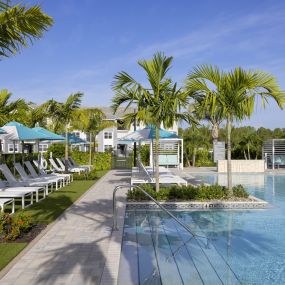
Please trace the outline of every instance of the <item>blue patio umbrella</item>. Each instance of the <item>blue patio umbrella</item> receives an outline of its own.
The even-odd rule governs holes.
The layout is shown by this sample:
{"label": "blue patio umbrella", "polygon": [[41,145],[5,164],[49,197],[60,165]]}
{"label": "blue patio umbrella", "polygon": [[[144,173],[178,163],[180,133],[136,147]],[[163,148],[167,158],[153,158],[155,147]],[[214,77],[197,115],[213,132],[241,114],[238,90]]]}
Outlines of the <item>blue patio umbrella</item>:
{"label": "blue patio umbrella", "polygon": [[[119,140],[122,143],[128,143],[145,141],[149,141],[150,140],[153,145],[153,141],[156,137],[156,129],[154,125],[147,125],[144,129],[135,131],[123,137]],[[159,128],[159,138],[162,139],[179,139],[179,136],[174,133],[161,128]]]}
{"label": "blue patio umbrella", "polygon": [[[31,128],[28,127],[20,123],[16,122],[9,122],[2,127],[6,133],[6,134],[1,135],[2,138],[13,141],[14,149],[13,156],[13,160],[15,164],[15,141],[21,141],[23,146],[24,141],[49,140],[47,136],[41,133],[37,132]],[[23,158],[23,150],[22,152],[22,160]],[[15,174],[15,170],[14,168],[14,172]]]}
{"label": "blue patio umbrella", "polygon": [[31,129],[39,133],[40,134],[42,134],[47,137],[46,140],[64,140],[66,139],[62,136],[52,132],[44,128],[40,127],[35,127]]}
{"label": "blue patio umbrella", "polygon": [[[118,141],[122,142],[137,142],[150,140],[154,140],[156,136],[156,131],[155,126],[151,125],[148,125],[148,126],[141,130],[138,130],[131,133],[123,137]],[[179,138],[179,136],[178,136],[174,133],[161,128],[159,128],[159,138],[162,139],[172,139]]]}
{"label": "blue patio umbrella", "polygon": [[79,137],[78,137],[73,133],[68,133],[68,142],[71,144],[88,144],[88,142],[87,141],[82,139]]}
{"label": "blue patio umbrella", "polygon": [[[63,141],[66,139],[63,136],[59,135],[48,130],[44,128],[40,127],[35,127],[32,129],[39,133],[45,135],[47,137],[46,140],[57,141]],[[42,160],[40,153],[38,157],[39,162],[38,164],[40,168],[41,162],[41,158]],[[38,151],[39,149],[39,141],[41,140],[38,140]]]}
{"label": "blue patio umbrella", "polygon": [[5,134],[6,132],[4,129],[0,128],[0,134]]}

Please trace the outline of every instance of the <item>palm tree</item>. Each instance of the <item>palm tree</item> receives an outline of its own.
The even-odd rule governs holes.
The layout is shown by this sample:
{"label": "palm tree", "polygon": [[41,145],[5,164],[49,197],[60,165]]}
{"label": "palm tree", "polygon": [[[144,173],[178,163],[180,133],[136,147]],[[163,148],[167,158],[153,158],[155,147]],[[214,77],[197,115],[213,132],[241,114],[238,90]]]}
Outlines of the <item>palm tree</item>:
{"label": "palm tree", "polygon": [[184,151],[185,157],[187,161],[188,166],[190,166],[190,161],[189,156],[192,155],[192,166],[195,167],[197,151],[199,148],[203,148],[208,149],[209,147],[210,137],[208,128],[204,127],[191,127],[193,128],[188,128],[183,131],[183,135],[182,135],[184,142]]}
{"label": "palm tree", "polygon": [[67,161],[68,159],[68,130],[70,126],[70,124],[73,118],[74,112],[80,107],[83,94],[84,93],[78,92],[77,93],[71,94],[64,103],[58,102],[53,99],[47,102],[46,104],[48,107],[48,114],[52,121],[53,129],[55,131],[61,130],[59,129],[64,128],[66,141],[65,139],[65,169],[67,173],[68,167]]}
{"label": "palm tree", "polygon": [[8,57],[20,51],[22,47],[28,46],[28,43],[32,43],[34,39],[42,38],[43,32],[49,29],[53,23],[53,19],[41,10],[40,6],[36,5],[29,7],[19,4],[12,6],[8,3],[11,1],[0,1],[0,57]]}
{"label": "palm tree", "polygon": [[[106,119],[106,116],[102,110],[98,108],[86,108],[82,109],[78,109],[74,117],[77,119],[73,120],[72,124],[74,128],[78,128],[84,131],[85,132],[89,133],[89,140],[90,144],[89,151],[89,164],[92,165],[93,163],[93,155],[96,151],[96,138],[99,133],[100,132],[104,129],[110,127],[112,127],[114,124]],[[93,148],[92,146],[93,143]]]}
{"label": "palm tree", "polygon": [[212,126],[211,131],[213,145],[214,144],[218,142],[220,125],[224,119],[222,111],[220,107],[221,106],[215,106],[215,108],[211,110],[210,110],[208,105],[208,110],[206,109],[204,104],[205,100],[205,97],[209,90],[205,90],[205,93],[200,94],[199,96],[195,96],[195,101],[193,105],[190,105],[190,112],[192,112],[196,116],[198,120],[204,120],[208,121],[211,125]]}
{"label": "palm tree", "polygon": [[2,89],[1,91],[0,89],[0,124],[3,125],[8,122],[14,120],[20,121],[19,120],[20,117],[21,119],[21,113],[27,111],[29,107],[27,103],[26,103],[24,99],[18,99],[14,101],[10,101],[10,99],[12,95],[13,94],[6,89]]}
{"label": "palm tree", "polygon": [[186,106],[187,102],[187,96],[182,90],[177,88],[177,84],[173,83],[171,79],[167,78],[167,74],[171,66],[173,58],[171,57],[167,57],[162,53],[156,53],[151,60],[142,60],[138,61],[139,66],[143,69],[147,77],[148,85],[144,86],[127,73],[125,72],[120,72],[114,77],[115,79],[112,85],[115,95],[112,100],[113,104],[112,107],[115,113],[121,105],[126,104],[126,111],[132,104],[136,105],[136,111],[125,115],[123,119],[127,122],[132,122],[136,119],[138,122],[142,122],[145,124],[150,124],[154,125],[156,129],[155,142],[155,167],[156,191],[159,191],[159,156],[158,152],[159,148],[159,129],[162,125],[166,128],[172,127],[175,121],[182,119],[189,120],[189,114],[179,112],[180,108]]}
{"label": "palm tree", "polygon": [[220,108],[223,115],[226,119],[227,125],[227,163],[228,183],[229,194],[232,195],[232,182],[231,159],[231,134],[232,124],[234,120],[242,120],[250,117],[253,111],[255,103],[255,99],[258,94],[261,98],[264,106],[268,103],[268,99],[271,98],[276,101],[279,107],[283,109],[285,94],[280,88],[273,76],[263,71],[247,71],[239,67],[229,72],[223,72],[218,67],[214,67],[210,65],[202,65],[197,67],[187,76],[186,83],[187,90],[192,98],[200,97],[202,93],[204,97],[203,104],[205,111],[211,110],[213,113],[216,108]]}

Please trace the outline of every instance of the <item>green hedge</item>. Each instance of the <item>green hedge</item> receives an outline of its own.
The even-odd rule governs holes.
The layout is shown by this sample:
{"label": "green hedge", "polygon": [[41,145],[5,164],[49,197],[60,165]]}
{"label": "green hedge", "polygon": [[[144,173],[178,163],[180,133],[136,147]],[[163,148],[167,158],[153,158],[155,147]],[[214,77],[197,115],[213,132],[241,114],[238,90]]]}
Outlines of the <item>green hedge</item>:
{"label": "green hedge", "polygon": [[[93,156],[93,165],[95,170],[107,170],[111,169],[112,154],[111,153],[101,152],[96,152]],[[69,150],[69,155],[80,165],[85,165],[89,164],[89,152],[81,152],[77,150]],[[49,157],[51,151],[53,155],[53,157],[60,157],[58,158],[64,157],[65,153],[65,145],[63,144],[52,144],[49,148],[46,157]]]}
{"label": "green hedge", "polygon": [[[182,201],[192,200],[203,201],[217,199],[229,199],[228,190],[226,187],[217,184],[213,185],[202,185],[195,187],[191,185],[185,186],[173,186],[165,188],[160,188],[159,192],[155,191],[153,186],[149,184],[145,184],[141,186],[153,197],[158,200],[166,201],[169,200],[184,200]],[[142,201],[149,200],[144,193],[137,189],[132,189],[134,190],[129,191],[127,196],[129,200]],[[233,198],[248,198],[249,195],[241,184],[233,187]]]}

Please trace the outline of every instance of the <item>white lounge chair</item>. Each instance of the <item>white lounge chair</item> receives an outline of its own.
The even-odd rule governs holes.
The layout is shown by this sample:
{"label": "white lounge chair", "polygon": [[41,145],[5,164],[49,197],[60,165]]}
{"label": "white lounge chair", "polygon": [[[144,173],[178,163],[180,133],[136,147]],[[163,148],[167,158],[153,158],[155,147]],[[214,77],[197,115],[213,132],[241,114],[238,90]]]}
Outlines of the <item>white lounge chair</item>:
{"label": "white lounge chair", "polygon": [[[68,171],[74,173],[79,173],[79,174],[83,172],[86,172],[86,169],[82,168],[80,168],[68,167]],[[62,169],[65,169],[65,164],[58,158],[56,158],[57,163],[59,164]],[[67,162],[68,164],[68,161]]]}
{"label": "white lounge chair", "polygon": [[[33,195],[34,191],[27,187],[6,187],[5,183],[2,181],[0,181],[0,199],[3,199],[4,204],[3,203],[3,207],[0,208],[3,210],[4,210],[5,201],[4,200],[11,199],[9,200],[16,198],[20,198],[21,200],[22,209],[24,209],[26,205],[25,200],[26,198],[30,198],[30,203],[26,206],[32,205],[33,203]],[[16,211],[15,210],[14,203],[13,201],[12,208],[12,212]]]}
{"label": "white lounge chair", "polygon": [[37,179],[44,179],[48,181],[53,181],[57,180],[64,187],[67,182],[67,177],[61,176],[51,175],[53,174],[40,175],[36,172],[32,165],[30,161],[25,161],[24,163],[29,171],[32,177],[32,178]]}
{"label": "white lounge chair", "polygon": [[71,157],[68,158],[70,162],[72,167],[80,167],[87,168],[90,172],[93,167],[93,165],[78,165],[75,160]]}
{"label": "white lounge chair", "polygon": [[[0,164],[0,171],[2,172],[8,183],[8,188],[4,183],[2,180],[0,183],[0,187],[2,184],[2,187],[7,187],[7,189],[22,190],[27,191],[25,190],[29,190],[36,193],[36,200],[37,202],[43,199],[44,199],[46,194],[48,194],[47,192],[47,188],[44,184],[44,186],[40,185],[35,185],[38,183],[19,181],[15,178],[6,164],[2,164],[1,166]],[[41,199],[39,197],[40,192],[43,192],[43,198]]]}
{"label": "white lounge chair", "polygon": [[55,183],[56,189],[57,191],[58,187],[58,181],[46,181],[43,179],[34,179],[29,177],[20,163],[15,163],[14,166],[19,174],[20,174],[21,179],[20,183],[22,183],[23,182],[28,184],[28,186],[42,186],[46,187],[46,193],[48,196],[49,192],[49,187],[50,185],[50,190],[53,191],[53,187]]}
{"label": "white lounge chair", "polygon": [[[38,161],[34,160],[33,161],[33,162],[37,169],[38,169],[41,176],[50,175],[52,175],[66,178],[66,180],[68,184],[72,182],[73,180],[73,175],[68,173],[61,173],[53,172],[49,174],[46,171],[43,167],[39,166],[39,165]],[[52,168],[54,171],[56,170],[52,167]]]}
{"label": "white lounge chair", "polygon": [[[132,173],[131,182],[131,186],[133,185],[140,184],[144,184],[148,183],[151,184],[155,184],[156,182],[155,178],[153,177],[153,173],[149,173],[141,162],[139,160],[138,165],[138,169],[139,171],[135,173]],[[162,184],[171,184],[186,185],[187,187],[187,181],[179,176],[175,175],[170,172],[165,172],[167,173],[161,173],[159,177],[159,183]]]}
{"label": "white lounge chair", "polygon": [[15,202],[14,198],[0,198],[0,212],[4,212],[5,207],[10,204],[12,205],[11,213],[12,215],[15,211]]}

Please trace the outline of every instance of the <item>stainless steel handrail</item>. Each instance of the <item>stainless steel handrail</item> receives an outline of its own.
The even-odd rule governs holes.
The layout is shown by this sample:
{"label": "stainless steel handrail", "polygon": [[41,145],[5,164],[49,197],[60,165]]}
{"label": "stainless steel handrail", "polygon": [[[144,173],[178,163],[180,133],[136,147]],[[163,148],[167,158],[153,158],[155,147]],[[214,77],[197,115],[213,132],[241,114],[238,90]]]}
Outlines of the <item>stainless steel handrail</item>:
{"label": "stainless steel handrail", "polygon": [[142,192],[158,206],[165,212],[170,216],[187,231],[193,236],[202,237],[193,232],[191,228],[189,226],[182,222],[178,219],[160,203],[155,199],[141,187],[136,185],[119,185],[117,186],[116,186],[113,192],[113,230],[118,230],[117,223],[117,217],[116,198],[116,194],[117,190],[124,188],[130,188],[128,189],[134,188],[139,190]]}

